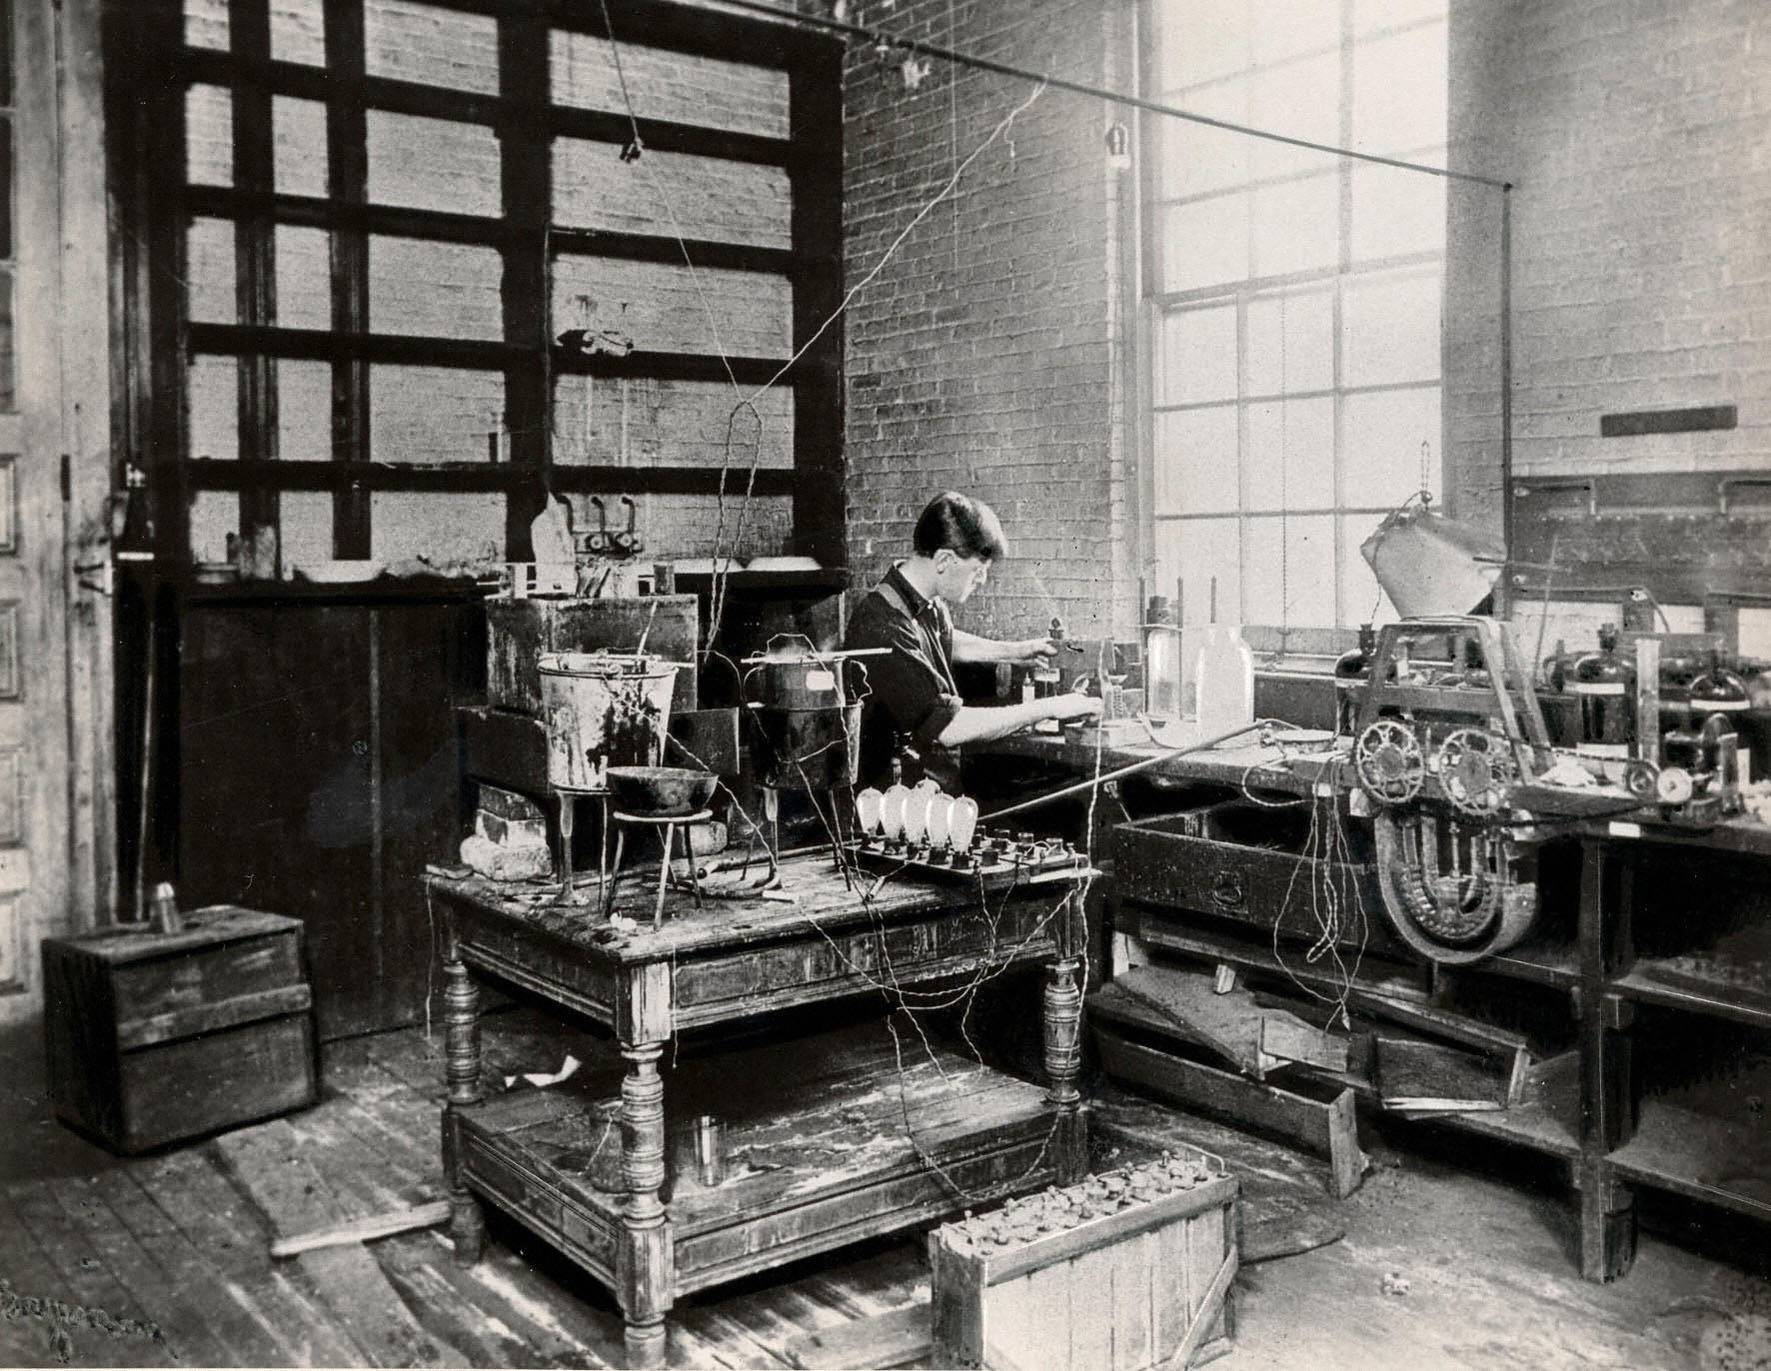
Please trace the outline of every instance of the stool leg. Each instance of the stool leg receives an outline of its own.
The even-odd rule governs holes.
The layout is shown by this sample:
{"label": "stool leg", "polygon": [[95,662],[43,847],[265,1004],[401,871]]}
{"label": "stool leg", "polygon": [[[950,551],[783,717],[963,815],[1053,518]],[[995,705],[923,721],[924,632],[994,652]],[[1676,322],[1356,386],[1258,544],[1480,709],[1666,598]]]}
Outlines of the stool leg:
{"label": "stool leg", "polygon": [[673,850],[676,825],[668,822],[663,824],[663,854],[661,860],[653,923],[654,930],[660,929],[668,885],[671,855]]}
{"label": "stool leg", "polygon": [[613,862],[608,875],[608,882],[604,902],[604,912],[606,916],[612,915],[618,880],[623,857],[625,832],[623,826],[615,825],[615,848]]}
{"label": "stool leg", "polygon": [[610,809],[607,794],[600,796],[600,827],[598,837],[598,854],[599,860],[598,883],[598,902],[607,913],[609,899],[606,887],[608,882],[608,849],[610,822]]}
{"label": "stool leg", "polygon": [[697,870],[697,862],[692,839],[694,825],[690,823],[683,826],[683,842],[686,850],[690,883],[695,907],[700,908],[702,903]]}

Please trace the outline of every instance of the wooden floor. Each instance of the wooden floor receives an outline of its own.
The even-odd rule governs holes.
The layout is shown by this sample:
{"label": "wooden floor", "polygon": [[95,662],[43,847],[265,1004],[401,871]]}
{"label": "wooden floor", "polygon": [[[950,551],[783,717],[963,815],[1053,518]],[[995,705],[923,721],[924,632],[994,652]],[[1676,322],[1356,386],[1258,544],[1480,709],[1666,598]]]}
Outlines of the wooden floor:
{"label": "wooden floor", "polygon": [[[442,1197],[437,1145],[442,1040],[411,1030],[327,1045],[324,1100],[315,1109],[147,1158],[115,1159],[55,1125],[28,1072],[1,1091],[0,1216],[0,1365],[270,1366],[321,1365],[619,1366],[621,1321],[609,1297],[516,1231],[498,1225],[481,1264],[460,1269],[443,1234],[433,1229],[273,1261],[270,1239],[320,1219],[361,1217]],[[1718,1368],[1771,1366],[1771,1286],[1742,1270],[1649,1237],[1630,1278],[1606,1287],[1581,1282],[1570,1261],[1572,1234],[1563,1202],[1459,1167],[1455,1157],[1402,1157],[1377,1140],[1375,1169],[1357,1195],[1338,1205],[1324,1195],[1322,1163],[1109,1089],[1097,1096],[1096,1162],[1107,1167],[1185,1139],[1223,1154],[1244,1180],[1248,1219],[1235,1351],[1216,1365],[1226,1368]],[[927,1272],[917,1240],[867,1246],[680,1303],[669,1324],[672,1367],[785,1367],[794,1340],[928,1299]],[[488,1066],[499,1074],[557,1070],[569,1044],[520,1013],[488,1018]]]}

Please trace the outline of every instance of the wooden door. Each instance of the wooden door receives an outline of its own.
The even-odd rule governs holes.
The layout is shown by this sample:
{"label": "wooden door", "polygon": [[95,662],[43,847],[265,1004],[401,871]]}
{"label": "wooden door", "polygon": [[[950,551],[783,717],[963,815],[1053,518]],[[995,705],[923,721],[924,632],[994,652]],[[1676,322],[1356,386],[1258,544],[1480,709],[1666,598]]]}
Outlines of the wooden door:
{"label": "wooden door", "polygon": [[82,584],[73,550],[102,535],[110,446],[106,245],[96,3],[84,0],[0,0],[0,143],[7,194],[0,195],[0,1021],[24,1017],[38,1008],[37,942],[42,936],[87,927],[110,908],[111,881],[98,854],[108,849],[108,791],[94,780],[110,764],[96,699],[109,692],[97,663],[108,660],[109,616],[102,565]]}

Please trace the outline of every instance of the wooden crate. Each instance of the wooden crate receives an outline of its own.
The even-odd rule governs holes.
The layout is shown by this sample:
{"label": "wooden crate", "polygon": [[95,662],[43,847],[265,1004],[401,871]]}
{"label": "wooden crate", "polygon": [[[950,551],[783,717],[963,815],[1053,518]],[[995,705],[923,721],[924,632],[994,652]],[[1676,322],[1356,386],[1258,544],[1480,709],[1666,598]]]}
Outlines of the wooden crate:
{"label": "wooden crate", "polygon": [[49,1092],[59,1118],[121,1152],[131,1153],[310,1105],[318,1095],[311,994],[303,969],[302,924],[296,919],[227,905],[191,912],[182,931],[161,935],[135,926],[42,943]]}
{"label": "wooden crate", "polygon": [[931,1232],[933,1365],[1015,1371],[1139,1371],[1154,1366],[1194,1367],[1229,1350],[1232,1325],[1229,1287],[1238,1269],[1238,1182],[1216,1157],[1188,1148],[1145,1166],[1115,1171],[1013,1202],[1003,1208]]}

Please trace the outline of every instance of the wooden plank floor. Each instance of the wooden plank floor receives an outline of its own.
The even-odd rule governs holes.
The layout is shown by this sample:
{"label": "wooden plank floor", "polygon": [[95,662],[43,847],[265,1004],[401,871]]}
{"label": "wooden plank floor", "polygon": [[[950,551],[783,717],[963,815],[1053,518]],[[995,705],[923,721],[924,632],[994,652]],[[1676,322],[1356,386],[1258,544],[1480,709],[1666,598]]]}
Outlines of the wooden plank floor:
{"label": "wooden plank floor", "polygon": [[[442,1041],[414,1029],[327,1046],[318,1107],[144,1159],[101,1158],[53,1126],[36,1172],[0,1184],[0,1365],[167,1366],[431,1365],[596,1367],[622,1364],[621,1321],[611,1298],[535,1239],[495,1221],[484,1261],[461,1269],[443,1232],[422,1230],[305,1258],[271,1260],[267,1248],[290,1214],[358,1217],[443,1197],[438,1153]],[[1347,1238],[1298,1257],[1249,1265],[1241,1280],[1238,1345],[1222,1367],[1440,1366],[1478,1368],[1705,1365],[1705,1348],[1771,1320],[1771,1285],[1649,1237],[1630,1279],[1607,1287],[1580,1282],[1569,1259],[1565,1205],[1437,1162],[1403,1164],[1379,1143],[1377,1168],[1357,1195],[1337,1206],[1325,1196],[1321,1161],[1109,1088],[1096,1097],[1096,1166],[1104,1169],[1188,1140],[1224,1156],[1245,1182],[1247,1248],[1282,1249],[1289,1236],[1345,1229]],[[875,1243],[687,1299],[672,1313],[667,1348],[672,1367],[777,1368],[795,1339],[928,1300],[928,1276],[918,1240]],[[607,1046],[561,1036],[522,1012],[488,1016],[488,1072],[556,1071],[568,1050],[592,1066]],[[1411,1285],[1407,1296],[1382,1294],[1382,1277],[1398,1273]],[[60,1314],[30,1300],[64,1302]]]}

